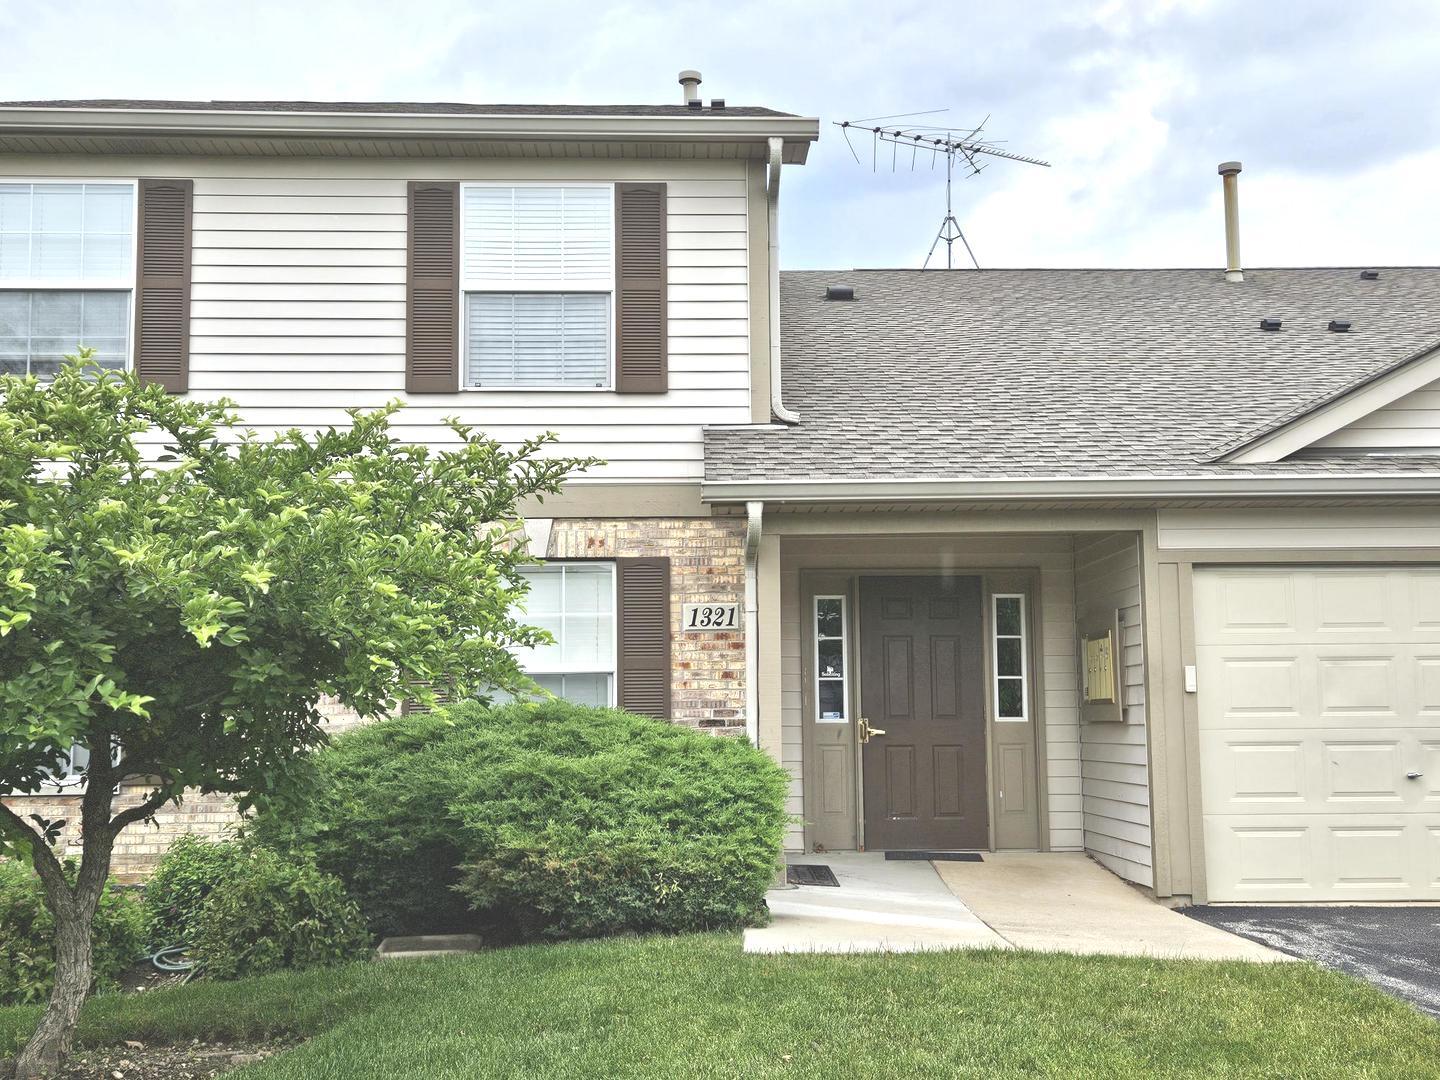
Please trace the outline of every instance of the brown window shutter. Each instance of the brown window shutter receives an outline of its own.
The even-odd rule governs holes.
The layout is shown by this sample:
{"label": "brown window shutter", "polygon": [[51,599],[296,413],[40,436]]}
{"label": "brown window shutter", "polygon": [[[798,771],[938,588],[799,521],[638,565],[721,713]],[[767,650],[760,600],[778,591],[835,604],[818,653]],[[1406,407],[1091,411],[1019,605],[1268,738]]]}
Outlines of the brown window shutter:
{"label": "brown window shutter", "polygon": [[188,389],[193,181],[174,179],[140,179],[138,189],[139,198],[134,368],[142,379],[160,384],[170,393],[185,393]]}
{"label": "brown window shutter", "polygon": [[618,614],[618,646],[617,701],[619,707],[628,711],[663,719],[671,718],[670,559],[663,557],[616,559]]}
{"label": "brown window shutter", "polygon": [[621,183],[616,185],[616,390],[627,393],[664,393],[668,386],[667,295],[667,232],[666,185],[662,183]]}
{"label": "brown window shutter", "polygon": [[459,390],[459,184],[453,183],[409,182],[408,193],[406,390],[411,393],[453,393]]}
{"label": "brown window shutter", "polygon": [[[426,713],[433,711],[414,699],[405,699],[401,702],[400,715],[408,715]],[[436,706],[444,707],[454,702],[455,698],[449,689],[441,689],[438,684],[431,684],[435,689]]]}

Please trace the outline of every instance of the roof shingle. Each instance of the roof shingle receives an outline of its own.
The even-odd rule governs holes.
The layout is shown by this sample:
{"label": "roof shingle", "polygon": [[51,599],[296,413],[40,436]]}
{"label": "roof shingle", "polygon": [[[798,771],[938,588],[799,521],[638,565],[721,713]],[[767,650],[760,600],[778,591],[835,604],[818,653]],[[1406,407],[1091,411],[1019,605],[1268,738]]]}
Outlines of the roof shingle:
{"label": "roof shingle", "polygon": [[[706,479],[713,482],[753,480],[1090,477],[1423,470],[1438,467],[1422,459],[1294,459],[1272,466],[1217,464],[1216,455],[1424,350],[1440,345],[1440,268],[1385,268],[1377,281],[1361,281],[1358,268],[1247,269],[1244,283],[1227,283],[1219,270],[804,271],[781,274],[782,359],[786,405],[801,415],[801,424],[783,430],[715,429],[705,432]],[[826,302],[825,285],[853,284],[856,302]],[[1284,320],[1278,333],[1259,330],[1262,316]],[[1348,334],[1326,329],[1336,317],[1353,321]]]}
{"label": "roof shingle", "polygon": [[415,115],[679,117],[690,116],[789,117],[795,115],[761,107],[731,106],[693,110],[685,105],[478,104],[443,102],[255,101],[199,101],[144,99],[83,99],[79,100],[28,100],[0,102],[0,109],[149,110],[160,111],[327,113]]}

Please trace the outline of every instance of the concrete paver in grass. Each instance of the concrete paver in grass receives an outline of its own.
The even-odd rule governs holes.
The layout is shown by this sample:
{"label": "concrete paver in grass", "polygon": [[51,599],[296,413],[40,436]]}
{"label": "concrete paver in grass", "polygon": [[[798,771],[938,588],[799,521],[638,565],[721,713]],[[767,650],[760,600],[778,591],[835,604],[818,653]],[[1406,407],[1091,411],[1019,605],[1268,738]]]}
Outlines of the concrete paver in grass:
{"label": "concrete paver in grass", "polygon": [[794,857],[794,862],[828,864],[840,886],[802,886],[772,889],[766,897],[772,918],[769,926],[745,931],[744,950],[748,953],[833,953],[900,952],[976,948],[1009,948],[1006,942],[977,917],[945,885],[929,862],[886,861],[882,853],[836,853]]}
{"label": "concrete paver in grass", "polygon": [[1001,937],[1017,948],[1087,954],[1135,955],[1174,959],[1235,960],[1274,962],[1294,959],[1274,949],[1191,919],[1153,900],[1080,853],[1002,853],[986,853],[981,862],[936,862],[939,875],[960,900]]}

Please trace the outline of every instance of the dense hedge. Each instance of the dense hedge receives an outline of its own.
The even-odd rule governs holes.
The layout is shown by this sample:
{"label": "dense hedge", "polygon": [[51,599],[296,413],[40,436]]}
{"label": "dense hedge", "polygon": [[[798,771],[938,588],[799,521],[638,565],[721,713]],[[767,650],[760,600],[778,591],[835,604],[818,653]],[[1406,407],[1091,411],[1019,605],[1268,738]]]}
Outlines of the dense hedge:
{"label": "dense hedge", "polygon": [[189,954],[209,977],[227,978],[336,963],[368,955],[371,939],[359,911],[337,878],[319,870],[305,856],[292,857],[252,844],[236,842],[211,843],[188,835],[178,840],[162,858],[146,889],[147,922],[155,942],[189,945]]}
{"label": "dense hedge", "polygon": [[786,775],[768,756],[738,739],[719,738],[624,712],[550,701],[489,708],[464,703],[445,712],[397,718],[347,733],[318,756],[319,783],[304,806],[263,811],[252,827],[255,836],[279,850],[311,850],[321,868],[341,877],[377,933],[396,933],[478,928],[509,937],[591,936],[622,931],[711,929],[744,925],[762,917],[763,895],[776,871],[785,824]]}
{"label": "dense hedge", "polygon": [[[52,987],[54,967],[53,951],[54,923],[44,904],[43,887],[28,863],[0,860],[0,1006],[46,1001]],[[99,905],[93,927],[94,988],[101,990],[112,988],[120,974],[143,956],[145,920],[139,899],[132,893],[107,885]]]}

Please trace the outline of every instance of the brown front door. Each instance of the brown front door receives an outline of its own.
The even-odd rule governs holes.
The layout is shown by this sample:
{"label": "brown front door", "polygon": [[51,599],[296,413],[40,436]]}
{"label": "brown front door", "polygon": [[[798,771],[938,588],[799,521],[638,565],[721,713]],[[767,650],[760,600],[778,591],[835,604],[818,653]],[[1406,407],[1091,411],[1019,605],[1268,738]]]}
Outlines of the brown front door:
{"label": "brown front door", "polygon": [[972,849],[989,847],[985,744],[982,585],[979,577],[903,577],[861,578],[860,589],[861,712],[872,728],[885,730],[862,746],[865,844],[868,849]]}

